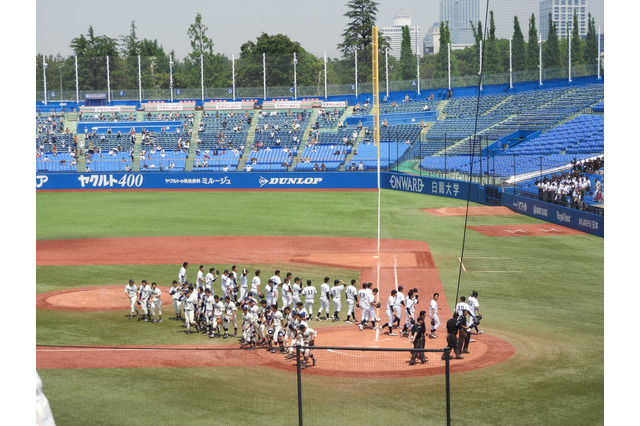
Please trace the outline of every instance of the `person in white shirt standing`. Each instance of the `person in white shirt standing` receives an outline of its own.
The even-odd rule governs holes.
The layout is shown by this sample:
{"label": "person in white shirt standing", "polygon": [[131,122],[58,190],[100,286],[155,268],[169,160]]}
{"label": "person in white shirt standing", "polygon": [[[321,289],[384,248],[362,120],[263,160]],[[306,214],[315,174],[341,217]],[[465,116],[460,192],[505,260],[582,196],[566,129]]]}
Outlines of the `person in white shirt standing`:
{"label": "person in white shirt standing", "polygon": [[339,321],[340,319],[338,314],[341,310],[341,293],[344,288],[344,281],[336,279],[334,281],[334,285],[330,290],[332,298],[334,309],[334,314],[331,321]]}
{"label": "person in white shirt standing", "polygon": [[151,314],[153,317],[152,323],[157,323],[162,322],[162,312],[161,307],[162,303],[161,298],[161,290],[157,286],[156,282],[152,282],[151,287]]}
{"label": "person in white shirt standing", "polygon": [[433,294],[433,298],[430,303],[429,312],[429,316],[431,319],[431,333],[429,334],[429,338],[437,338],[435,333],[440,325],[440,321],[438,315],[439,308],[438,304],[439,294],[437,292]]}
{"label": "person in white shirt standing", "polygon": [[131,319],[139,314],[136,308],[137,294],[137,287],[134,283],[134,279],[130,279],[124,290],[130,302],[130,314],[127,319]]}
{"label": "person in white shirt standing", "polygon": [[329,318],[329,300],[330,288],[328,283],[330,279],[329,277],[325,277],[323,283],[320,287],[320,301],[321,305],[316,317],[317,321],[324,320],[320,316],[324,310],[326,317],[327,321]]}
{"label": "person in white shirt standing", "polygon": [[[271,278],[271,280],[273,284],[273,300],[272,304],[277,303],[278,297],[278,288],[281,287],[282,283],[279,270],[275,270],[274,274]],[[268,305],[271,306],[271,304]]]}

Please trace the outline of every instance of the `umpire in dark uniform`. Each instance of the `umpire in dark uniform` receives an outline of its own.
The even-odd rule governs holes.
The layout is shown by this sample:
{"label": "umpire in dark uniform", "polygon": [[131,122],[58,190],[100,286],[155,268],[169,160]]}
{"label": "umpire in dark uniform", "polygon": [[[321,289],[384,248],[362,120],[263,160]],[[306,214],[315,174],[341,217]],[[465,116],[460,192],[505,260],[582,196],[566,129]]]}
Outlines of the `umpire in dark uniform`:
{"label": "umpire in dark uniform", "polygon": [[[455,359],[464,359],[460,354],[460,348],[458,342],[458,336],[460,328],[459,325],[459,318],[464,318],[464,316],[459,316],[458,312],[454,312],[453,317],[447,321],[446,325],[447,333],[447,346],[453,350],[455,354]],[[443,352],[442,359],[443,360],[445,359],[445,355]]]}
{"label": "umpire in dark uniform", "polygon": [[[412,327],[411,334],[411,340],[414,346],[414,349],[425,349],[426,329],[424,316],[419,316],[416,324]],[[412,355],[410,360],[409,365],[415,365],[416,358],[420,358],[421,363],[426,363],[427,361],[424,351],[411,351]]]}

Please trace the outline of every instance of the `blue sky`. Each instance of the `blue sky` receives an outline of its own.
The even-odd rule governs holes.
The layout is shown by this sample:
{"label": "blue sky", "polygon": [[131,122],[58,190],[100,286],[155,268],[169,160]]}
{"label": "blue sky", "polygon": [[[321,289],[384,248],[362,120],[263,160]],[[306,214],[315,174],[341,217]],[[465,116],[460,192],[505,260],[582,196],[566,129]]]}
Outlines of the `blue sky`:
{"label": "blue sky", "polygon": [[[167,52],[174,50],[178,58],[183,58],[190,50],[187,29],[199,11],[208,29],[208,36],[214,40],[214,50],[227,55],[238,54],[241,45],[248,40],[254,40],[263,32],[270,34],[282,33],[299,42],[307,50],[319,56],[325,51],[331,57],[339,56],[336,47],[347,22],[345,0],[119,0],[36,0],[36,53],[71,55],[70,41],[81,34],[86,34],[89,26],[93,26],[95,34],[117,38],[128,33],[131,21],[135,21],[138,38],[157,39]],[[411,15],[413,24],[420,25],[422,35],[439,19],[439,0],[379,0],[378,27],[391,26],[394,15],[402,13]],[[489,8],[494,11],[499,37],[508,37],[512,32],[514,14],[518,14],[524,33],[531,13],[538,11],[538,0],[489,0]],[[591,12],[604,31],[603,0],[588,0]],[[480,0],[482,21],[487,0]]]}

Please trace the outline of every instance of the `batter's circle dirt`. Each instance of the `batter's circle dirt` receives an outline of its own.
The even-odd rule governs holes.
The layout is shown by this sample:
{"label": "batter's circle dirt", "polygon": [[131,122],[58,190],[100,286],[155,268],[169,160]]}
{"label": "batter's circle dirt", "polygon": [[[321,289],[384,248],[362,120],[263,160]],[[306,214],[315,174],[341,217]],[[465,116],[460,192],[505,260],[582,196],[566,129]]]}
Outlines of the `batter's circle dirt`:
{"label": "batter's circle dirt", "polygon": [[[207,237],[151,237],[37,241],[37,265],[90,265],[175,264],[177,269],[185,260],[193,264],[227,264],[258,263],[279,265],[300,263],[322,265],[360,270],[360,282],[379,282],[384,301],[396,280],[407,289],[417,287],[425,310],[432,294],[439,291],[441,328],[439,338],[427,340],[427,348],[443,349],[446,345],[444,325],[452,315],[427,243],[407,240],[381,240],[379,257],[376,239],[325,237],[286,237],[211,236]],[[429,354],[430,362],[423,365],[407,366],[408,353],[385,353],[385,363],[378,362],[381,352],[355,352],[363,363],[343,363],[339,361],[354,354],[329,351],[322,351],[321,361],[315,367],[305,370],[305,374],[358,377],[400,377],[443,374],[443,363],[439,359],[440,354]],[[36,308],[89,311],[122,310],[124,316],[130,311],[123,284],[119,286],[87,287],[40,294],[36,298]],[[132,355],[129,350],[83,348],[83,356],[79,358],[72,348],[37,347],[37,368],[108,368],[137,366],[132,360],[144,358]],[[410,348],[409,339],[377,334],[370,329],[362,331],[352,325],[319,328],[316,346]],[[482,333],[471,346],[471,354],[465,355],[465,360],[452,360],[452,372],[466,371],[491,365],[508,359],[514,352],[513,346],[500,339]],[[177,367],[206,365],[215,366],[234,365],[230,359],[219,354],[225,351],[207,351],[206,357],[195,347],[192,355],[177,357],[167,346],[144,348],[146,355],[153,349],[153,356],[161,358],[160,366]],[[260,365],[285,370],[295,369],[283,357],[260,350],[245,352]],[[169,309],[168,289],[165,285],[163,289],[163,305]],[[378,316],[387,317],[381,309]],[[190,346],[179,346],[181,351]]]}

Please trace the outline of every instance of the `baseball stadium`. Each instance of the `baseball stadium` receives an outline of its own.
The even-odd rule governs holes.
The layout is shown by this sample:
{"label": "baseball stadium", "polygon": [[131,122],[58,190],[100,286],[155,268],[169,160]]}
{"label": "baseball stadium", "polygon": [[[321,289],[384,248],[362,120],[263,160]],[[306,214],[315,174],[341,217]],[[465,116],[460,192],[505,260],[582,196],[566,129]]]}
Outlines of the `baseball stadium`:
{"label": "baseball stadium", "polygon": [[[299,45],[289,52],[264,34],[230,59],[203,49],[189,60],[163,54],[73,55],[62,59],[39,54],[36,59],[36,123],[35,360],[39,380],[38,425],[252,424],[279,425],[603,424],[605,420],[604,359],[604,59],[600,29],[578,0],[567,22],[554,18],[554,1],[537,1],[533,24],[522,18],[524,58],[517,55],[517,4],[494,12],[510,20],[509,36],[496,37],[492,2],[467,2],[481,6],[467,44],[452,20],[439,22],[439,51],[406,55],[391,58],[390,35],[372,21],[364,48],[347,46],[339,60],[310,54]],[[346,16],[378,3],[368,0],[349,0],[340,5]],[[205,43],[206,6],[188,34]],[[531,38],[537,20],[542,36]],[[303,74],[315,69],[315,83]]]}

